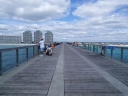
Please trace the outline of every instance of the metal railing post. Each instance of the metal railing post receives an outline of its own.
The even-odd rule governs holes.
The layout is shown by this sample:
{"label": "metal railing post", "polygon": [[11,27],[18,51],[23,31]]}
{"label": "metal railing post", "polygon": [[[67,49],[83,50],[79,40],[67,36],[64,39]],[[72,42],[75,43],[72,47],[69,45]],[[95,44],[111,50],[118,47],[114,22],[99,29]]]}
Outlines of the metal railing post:
{"label": "metal railing post", "polygon": [[35,47],[33,45],[33,59],[35,56]]}
{"label": "metal railing post", "polygon": [[100,53],[102,53],[102,45],[100,45]]}
{"label": "metal railing post", "polygon": [[98,46],[96,46],[96,51],[98,54]]}
{"label": "metal railing post", "polygon": [[104,45],[104,56],[106,56],[106,47]]}
{"label": "metal railing post", "polygon": [[28,46],[26,49],[26,61],[28,61]]}
{"label": "metal railing post", "polygon": [[84,43],[84,49],[86,49],[86,45]]}
{"label": "metal railing post", "polygon": [[121,48],[121,62],[123,62],[123,48]]}
{"label": "metal railing post", "polygon": [[40,46],[38,46],[38,56],[40,53]]}
{"label": "metal railing post", "polygon": [[94,45],[92,45],[92,52],[94,52]]}
{"label": "metal railing post", "polygon": [[17,48],[16,50],[16,66],[18,66],[19,60],[19,52]]}
{"label": "metal railing post", "polygon": [[89,49],[91,52],[91,45],[89,45],[90,49]]}
{"label": "metal railing post", "polygon": [[113,49],[111,49],[111,58],[112,60],[113,53]]}
{"label": "metal railing post", "polygon": [[2,75],[2,52],[0,52],[0,75]]}

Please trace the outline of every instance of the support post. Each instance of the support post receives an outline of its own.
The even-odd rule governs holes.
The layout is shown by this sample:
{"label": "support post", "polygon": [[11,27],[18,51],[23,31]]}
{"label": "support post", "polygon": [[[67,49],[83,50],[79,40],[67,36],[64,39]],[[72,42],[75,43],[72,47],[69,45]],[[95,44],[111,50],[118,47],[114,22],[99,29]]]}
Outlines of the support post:
{"label": "support post", "polygon": [[123,48],[121,48],[121,62],[123,62]]}
{"label": "support post", "polygon": [[33,59],[35,56],[35,47],[33,45]]}
{"label": "support post", "polygon": [[0,52],[0,75],[2,75],[2,52]]}
{"label": "support post", "polygon": [[113,49],[111,49],[111,60],[113,56]]}
{"label": "support post", "polygon": [[19,52],[17,48],[16,50],[16,66],[18,66],[19,62]]}
{"label": "support post", "polygon": [[28,46],[26,49],[26,61],[28,61]]}

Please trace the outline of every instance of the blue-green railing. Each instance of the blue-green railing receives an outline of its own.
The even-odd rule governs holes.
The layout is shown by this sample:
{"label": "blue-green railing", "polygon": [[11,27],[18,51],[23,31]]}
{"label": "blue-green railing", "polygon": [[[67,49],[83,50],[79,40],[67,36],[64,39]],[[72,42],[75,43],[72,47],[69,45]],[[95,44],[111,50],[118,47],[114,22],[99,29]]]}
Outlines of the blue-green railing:
{"label": "blue-green railing", "polygon": [[124,63],[128,63],[128,47],[123,47],[115,46],[111,46],[109,47],[114,47],[114,49],[112,48],[108,49],[110,48],[107,48],[107,45],[100,45],[88,44],[84,44],[84,47],[85,49],[90,51],[93,52],[100,54],[104,54],[103,55],[112,59],[115,59]]}
{"label": "blue-green railing", "polygon": [[39,55],[39,49],[38,45],[33,45],[31,46],[26,46],[13,48],[1,49],[0,50],[0,75],[2,75],[2,73],[3,73],[16,66],[17,66],[22,63],[29,60],[31,58],[33,58],[37,55]]}

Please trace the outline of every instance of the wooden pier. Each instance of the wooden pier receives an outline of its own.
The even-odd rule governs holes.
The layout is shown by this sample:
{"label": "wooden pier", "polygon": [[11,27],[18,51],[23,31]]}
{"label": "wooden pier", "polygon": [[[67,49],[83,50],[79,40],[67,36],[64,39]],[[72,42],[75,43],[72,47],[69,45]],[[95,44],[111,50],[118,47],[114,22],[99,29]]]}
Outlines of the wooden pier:
{"label": "wooden pier", "polygon": [[4,74],[0,77],[0,96],[128,96],[128,66],[119,62],[112,60],[100,55],[100,54],[93,53],[81,48],[68,45],[68,44],[64,43],[59,45],[54,49],[53,54],[52,56],[48,56],[44,55],[43,57],[38,56],[31,60],[23,64],[18,67],[11,70]]}

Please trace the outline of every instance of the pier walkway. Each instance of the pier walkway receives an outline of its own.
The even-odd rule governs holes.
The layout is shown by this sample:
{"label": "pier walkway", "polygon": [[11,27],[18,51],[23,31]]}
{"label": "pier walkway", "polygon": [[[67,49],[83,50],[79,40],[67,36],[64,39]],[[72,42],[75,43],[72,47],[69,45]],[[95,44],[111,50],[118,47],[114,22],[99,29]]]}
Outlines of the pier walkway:
{"label": "pier walkway", "polygon": [[42,57],[38,56],[19,66],[2,75],[0,78],[0,96],[128,96],[128,66],[124,64],[114,61],[98,54],[93,53],[77,47],[72,46],[65,44],[60,44],[55,48],[53,52],[53,56],[46,56]]}

